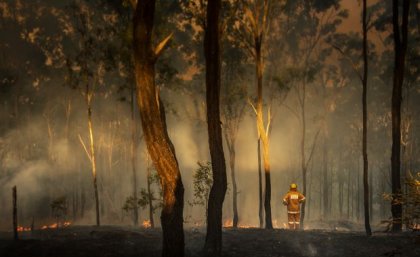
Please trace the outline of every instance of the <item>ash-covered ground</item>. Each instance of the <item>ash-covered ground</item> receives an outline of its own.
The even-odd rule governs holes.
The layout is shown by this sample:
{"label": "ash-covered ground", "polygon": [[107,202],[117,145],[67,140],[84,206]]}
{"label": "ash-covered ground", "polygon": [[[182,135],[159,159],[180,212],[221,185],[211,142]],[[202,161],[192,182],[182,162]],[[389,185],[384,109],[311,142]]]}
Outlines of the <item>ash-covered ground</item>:
{"label": "ash-covered ground", "polygon": [[[376,231],[372,237],[367,237],[362,232],[316,230],[294,231],[280,229],[268,230],[253,228],[242,228],[238,229],[226,228],[223,231],[223,256],[230,257],[260,257],[289,256],[297,257],[306,256],[368,257],[373,256],[381,257],[388,256],[420,256],[420,233],[406,232],[398,234],[392,234]],[[66,228],[58,229],[36,230],[32,232],[20,232],[20,240],[13,242],[11,232],[0,232],[0,256],[5,257],[112,257],[122,256],[127,257],[142,256],[149,257],[160,256],[161,242],[161,229],[149,229],[120,226],[71,226]],[[205,241],[205,229],[185,229],[186,257],[201,256],[200,251]]]}

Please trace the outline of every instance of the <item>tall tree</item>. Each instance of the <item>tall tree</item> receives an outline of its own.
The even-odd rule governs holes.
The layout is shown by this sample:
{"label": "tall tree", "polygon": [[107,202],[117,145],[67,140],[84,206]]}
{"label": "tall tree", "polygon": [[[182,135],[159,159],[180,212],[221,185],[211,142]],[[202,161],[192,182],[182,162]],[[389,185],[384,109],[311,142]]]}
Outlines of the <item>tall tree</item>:
{"label": "tall tree", "polygon": [[205,252],[208,256],[221,256],[222,244],[222,211],[223,203],[227,187],[226,168],[223,147],[223,143],[220,116],[220,86],[221,78],[220,74],[221,70],[220,53],[220,35],[221,31],[219,27],[219,20],[221,4],[221,0],[208,1],[207,8],[207,13],[204,42],[204,48],[206,63],[206,94],[207,116],[209,145],[213,175],[213,184],[211,188],[209,196],[207,222],[207,234],[204,248]]}
{"label": "tall tree", "polygon": [[[251,1],[241,1],[243,9],[242,29],[243,33],[240,33],[243,41],[255,63],[256,85],[256,102],[251,104],[255,111],[257,128],[259,141],[258,146],[261,141],[262,145],[262,151],[264,167],[265,181],[264,207],[265,215],[265,226],[268,230],[273,228],[271,210],[271,178],[269,137],[268,133],[271,119],[270,109],[268,112],[268,116],[265,122],[263,111],[263,84],[264,62],[264,56],[265,50],[264,45],[268,30],[269,24],[269,13],[271,4],[272,4],[270,0],[255,0]],[[257,154],[261,154],[259,150]]]}
{"label": "tall tree", "polygon": [[409,14],[410,0],[402,0],[402,23],[400,29],[399,14],[399,7],[400,1],[396,0],[393,0],[393,15],[392,19],[393,23],[394,55],[393,87],[392,96],[392,105],[391,109],[392,117],[392,143],[391,166],[392,188],[392,195],[393,199],[391,205],[392,219],[393,217],[392,228],[392,232],[398,232],[402,230],[402,225],[401,180],[400,176],[401,162],[401,114],[402,88],[404,79],[405,61],[408,37],[408,18]]}
{"label": "tall tree", "polygon": [[362,141],[363,169],[363,178],[364,200],[364,209],[365,227],[366,235],[371,236],[372,234],[370,226],[369,203],[368,163],[367,146],[367,89],[368,71],[367,34],[367,0],[363,0],[363,13],[362,17],[363,37],[363,74],[362,78],[363,90],[362,96],[363,114],[363,137]]}
{"label": "tall tree", "polygon": [[184,256],[183,211],[184,205],[184,189],[174,147],[168,135],[166,123],[165,110],[160,98],[158,89],[155,84],[155,65],[157,60],[163,49],[170,39],[171,35],[167,37],[155,47],[152,44],[155,8],[156,0],[150,0],[134,1],[132,3],[135,8],[133,23],[133,40],[135,67],[135,73],[137,89],[137,98],[144,136],[148,151],[159,175],[163,192],[163,206],[161,214],[161,221],[163,233],[163,239],[162,256],[166,257],[173,256],[181,257]]}
{"label": "tall tree", "polygon": [[238,207],[238,203],[237,199],[238,195],[238,189],[236,177],[236,144],[239,127],[245,112],[246,101],[244,100],[246,96],[246,90],[241,79],[239,74],[235,74],[240,64],[238,60],[227,60],[225,70],[226,79],[225,80],[226,85],[224,88],[223,107],[222,111],[223,125],[223,130],[225,139],[229,154],[229,163],[232,187],[232,192],[233,228],[237,228],[239,220]]}

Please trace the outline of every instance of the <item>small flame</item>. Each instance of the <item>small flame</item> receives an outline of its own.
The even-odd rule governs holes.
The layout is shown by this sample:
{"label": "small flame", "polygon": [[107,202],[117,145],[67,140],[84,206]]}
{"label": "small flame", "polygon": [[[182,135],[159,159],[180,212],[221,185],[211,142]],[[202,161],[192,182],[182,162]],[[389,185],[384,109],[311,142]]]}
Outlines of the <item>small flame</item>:
{"label": "small flame", "polygon": [[233,221],[229,219],[227,220],[225,220],[224,224],[223,222],[223,227],[233,227]]}
{"label": "small flame", "polygon": [[31,231],[33,230],[29,227],[18,226],[17,229],[18,232],[24,232]]}
{"label": "small flame", "polygon": [[[226,220],[225,220],[223,224],[223,227],[227,228],[232,227],[233,227],[233,221],[230,219]],[[236,227],[241,228],[250,228],[253,226],[246,224],[238,224],[238,226]]]}
{"label": "small flame", "polygon": [[144,220],[142,224],[143,227],[146,228],[150,228],[151,227],[151,223],[150,220]]}
{"label": "small flame", "polygon": [[71,222],[67,221],[65,221],[65,222],[61,224],[57,223],[55,223],[48,225],[44,225],[40,228],[43,230],[48,229],[55,229],[59,227],[61,227],[58,225],[62,225],[60,226],[63,227],[67,227],[71,225]]}

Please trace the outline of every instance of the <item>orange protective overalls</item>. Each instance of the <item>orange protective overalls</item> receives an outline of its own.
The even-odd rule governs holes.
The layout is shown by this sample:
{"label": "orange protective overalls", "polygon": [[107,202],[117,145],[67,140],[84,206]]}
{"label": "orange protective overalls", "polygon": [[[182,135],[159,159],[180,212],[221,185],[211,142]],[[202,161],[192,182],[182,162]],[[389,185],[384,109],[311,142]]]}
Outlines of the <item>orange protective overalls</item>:
{"label": "orange protective overalls", "polygon": [[295,229],[295,230],[299,229],[300,223],[300,202],[301,204],[305,200],[305,196],[299,192],[295,189],[291,189],[283,198],[283,205],[287,205],[289,229]]}

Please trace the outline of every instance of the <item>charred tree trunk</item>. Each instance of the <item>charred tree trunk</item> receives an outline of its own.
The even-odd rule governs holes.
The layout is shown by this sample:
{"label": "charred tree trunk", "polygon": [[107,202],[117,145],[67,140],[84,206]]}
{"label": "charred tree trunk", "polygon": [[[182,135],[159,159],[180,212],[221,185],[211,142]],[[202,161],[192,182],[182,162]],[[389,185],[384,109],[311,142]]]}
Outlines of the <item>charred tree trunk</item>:
{"label": "charred tree trunk", "polygon": [[208,1],[207,10],[207,18],[204,41],[204,48],[206,63],[206,93],[207,117],[209,144],[213,176],[213,184],[210,191],[208,204],[207,227],[207,231],[204,249],[206,256],[221,256],[222,246],[222,208],[227,188],[226,167],[223,149],[223,145],[220,115],[220,87],[221,75],[220,48],[220,41],[219,37],[221,32],[219,28],[219,16],[221,5],[221,0]]}
{"label": "charred tree trunk", "polygon": [[257,141],[258,145],[257,151],[258,157],[258,175],[259,193],[259,220],[260,228],[263,228],[264,222],[264,217],[263,219],[264,214],[263,205],[263,199],[262,182],[262,178],[261,159],[261,141],[259,136]]}
{"label": "charred tree trunk", "polygon": [[133,180],[133,196],[135,204],[133,211],[133,222],[134,226],[138,226],[138,213],[137,194],[137,183],[136,162],[136,157],[135,157],[137,149],[136,135],[137,133],[135,118],[134,110],[135,106],[135,86],[133,85],[131,89],[131,129],[132,134],[131,151],[131,160]]}
{"label": "charred tree trunk", "polygon": [[170,36],[161,42],[155,49],[152,45],[152,37],[155,8],[155,0],[144,0],[142,1],[137,1],[133,22],[133,40],[135,67],[135,71],[137,90],[137,100],[142,124],[143,132],[148,151],[160,178],[163,194],[163,206],[161,214],[161,221],[163,233],[163,239],[162,256],[167,257],[171,256],[176,257],[184,257],[183,207],[184,209],[184,189],[174,147],[168,136],[166,122],[164,107],[160,99],[158,90],[155,84],[155,63],[159,55],[166,44],[169,40]]}
{"label": "charred tree trunk", "polygon": [[18,228],[17,211],[17,189],[15,185],[12,189],[13,207],[13,230],[14,240],[18,240]]}
{"label": "charred tree trunk", "polygon": [[369,194],[368,171],[368,166],[367,143],[367,90],[368,68],[367,43],[367,25],[366,4],[367,0],[363,0],[363,64],[363,75],[362,79],[363,89],[362,103],[363,107],[363,142],[362,146],[363,164],[363,178],[364,200],[364,212],[365,230],[367,235],[370,236],[372,235],[370,224],[369,203]]}
{"label": "charred tree trunk", "polygon": [[402,91],[404,76],[405,59],[407,47],[408,27],[408,21],[410,0],[402,0],[402,17],[401,34],[400,36],[399,13],[399,5],[400,1],[393,0],[393,19],[394,57],[394,65],[392,101],[392,153],[391,157],[392,189],[392,193],[393,199],[391,205],[391,209],[393,221],[392,228],[392,232],[399,232],[402,230],[402,226],[401,181],[400,175],[401,163],[401,113]]}

